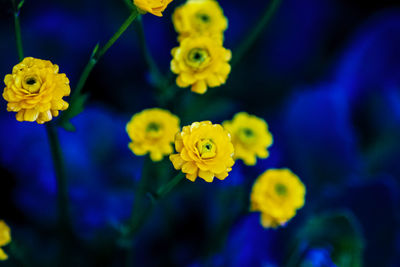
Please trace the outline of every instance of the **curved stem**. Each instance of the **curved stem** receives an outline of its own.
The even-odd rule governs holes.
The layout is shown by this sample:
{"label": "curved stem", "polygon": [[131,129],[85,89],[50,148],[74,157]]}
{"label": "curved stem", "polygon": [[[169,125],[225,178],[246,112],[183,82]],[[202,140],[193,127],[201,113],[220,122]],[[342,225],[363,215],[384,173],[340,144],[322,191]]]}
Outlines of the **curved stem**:
{"label": "curved stem", "polygon": [[96,55],[95,56],[97,60],[103,56],[107,51],[119,38],[127,29],[137,17],[139,13],[138,13],[137,9],[133,9],[132,13],[131,14],[128,18],[121,26],[118,30],[104,46],[100,49],[98,54]]}
{"label": "curved stem", "polygon": [[12,0],[14,11],[14,21],[15,31],[16,43],[19,61],[21,62],[24,58],[23,46],[22,43],[21,30],[19,18],[20,9],[23,3],[22,1],[17,7],[15,0]]}
{"label": "curved stem", "polygon": [[59,216],[59,220],[60,230],[63,232],[68,232],[70,229],[69,206],[68,192],[67,185],[67,178],[65,172],[65,167],[61,147],[58,136],[57,128],[51,123],[46,123],[46,129],[49,141],[51,151],[53,159],[53,162],[56,174],[57,184],[57,192],[58,190],[57,200]]}
{"label": "curved stem", "polygon": [[250,50],[273,16],[277,10],[282,0],[271,0],[270,4],[266,8],[262,17],[257,24],[253,29],[248,35],[234,52],[231,64],[232,68],[238,64],[246,53]]}
{"label": "curved stem", "polygon": [[147,174],[147,166],[150,159],[146,159],[143,171],[142,178],[140,182],[137,194],[135,197],[134,209],[133,207],[131,218],[128,225],[123,237],[130,244],[125,248],[127,253],[126,260],[127,266],[132,266],[133,260],[133,254],[132,239],[135,235],[141,228],[152,213],[153,210],[158,201],[164,197],[184,179],[184,174],[180,173],[177,175],[167,183],[159,188],[154,195],[149,193],[147,195],[151,201],[146,203],[143,200],[144,194],[146,190],[146,185],[148,177]]}
{"label": "curved stem", "polygon": [[75,106],[78,105],[79,99],[82,94],[82,90],[91,72],[100,59],[111,47],[120,37],[127,29],[137,17],[139,13],[135,7],[129,16],[113,36],[109,40],[104,46],[100,48],[98,44],[93,51],[91,56],[80,77],[78,81],[77,85],[74,91],[71,96],[69,109],[67,110],[61,115],[59,120],[63,122],[65,118],[70,119],[72,116],[68,113],[76,111]]}
{"label": "curved stem", "polygon": [[155,196],[154,195],[155,200],[158,200],[164,197],[184,179],[185,177],[184,173],[180,172],[174,178],[164,185],[158,189]]}
{"label": "curved stem", "polygon": [[137,29],[137,33],[139,38],[140,44],[140,46],[149,69],[155,84],[157,88],[162,89],[164,81],[164,78],[159,69],[153,57],[152,56],[146,41],[143,24],[142,17],[143,16],[139,16],[137,20],[138,25]]}
{"label": "curved stem", "polygon": [[[167,183],[158,189],[155,194],[148,193],[146,197],[149,197],[151,201],[150,203],[150,207],[143,209],[143,202],[141,202],[140,213],[135,210],[132,211],[132,217],[130,221],[130,225],[128,227],[128,235],[131,239],[135,233],[139,230],[149,215],[150,215],[153,208],[157,202],[163,198],[185,178],[184,174],[181,172],[177,175]],[[139,190],[138,194],[142,194],[143,197],[144,189],[143,185],[139,185]],[[146,177],[142,177],[142,179],[146,179]],[[147,181],[142,182],[141,180],[141,184],[146,182]]]}

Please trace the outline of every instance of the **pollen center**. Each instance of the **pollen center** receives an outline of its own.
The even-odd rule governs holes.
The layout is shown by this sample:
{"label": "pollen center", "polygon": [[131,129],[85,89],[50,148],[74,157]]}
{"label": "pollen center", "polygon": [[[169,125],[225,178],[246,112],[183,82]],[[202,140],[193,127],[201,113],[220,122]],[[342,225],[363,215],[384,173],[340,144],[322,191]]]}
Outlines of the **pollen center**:
{"label": "pollen center", "polygon": [[32,93],[36,93],[40,90],[41,84],[40,80],[39,79],[36,75],[30,75],[25,77],[22,83],[22,87],[28,91],[28,92]]}
{"label": "pollen center", "polygon": [[275,186],[275,192],[278,194],[276,195],[283,196],[287,195],[287,187],[285,185],[278,183]]}
{"label": "pollen center", "polygon": [[210,60],[210,56],[208,50],[201,48],[192,48],[187,55],[186,64],[195,69],[201,69],[207,66]]}
{"label": "pollen center", "polygon": [[162,128],[160,124],[155,122],[152,122],[148,124],[146,128],[146,133],[147,137],[152,138],[150,139],[155,139],[161,137],[162,133]]}
{"label": "pollen center", "polygon": [[256,135],[254,131],[251,129],[246,127],[244,128],[239,129],[238,136],[241,142],[245,144],[251,144],[255,142],[256,140]]}
{"label": "pollen center", "polygon": [[197,144],[197,149],[201,157],[201,158],[205,158],[205,159],[214,157],[216,154],[216,147],[212,140],[210,139],[201,139]]}
{"label": "pollen center", "polygon": [[209,23],[210,21],[211,20],[209,15],[204,13],[198,13],[197,12],[196,17],[201,23]]}

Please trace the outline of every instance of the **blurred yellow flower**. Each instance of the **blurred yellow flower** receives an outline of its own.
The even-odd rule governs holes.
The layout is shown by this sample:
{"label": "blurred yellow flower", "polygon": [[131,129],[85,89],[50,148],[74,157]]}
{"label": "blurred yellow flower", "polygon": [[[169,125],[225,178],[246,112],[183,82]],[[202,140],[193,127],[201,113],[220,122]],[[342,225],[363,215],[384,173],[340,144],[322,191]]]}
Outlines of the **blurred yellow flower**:
{"label": "blurred yellow flower", "polygon": [[173,57],[171,64],[171,71],[178,75],[176,82],[179,87],[187,87],[191,85],[191,90],[196,93],[203,94],[207,91],[207,87],[216,87],[225,83],[231,70],[229,63],[231,56],[231,51],[223,47],[221,43],[207,36],[197,36],[199,37],[187,38],[180,43],[180,46],[172,49],[171,53]]}
{"label": "blurred yellow flower", "polygon": [[8,101],[7,108],[8,111],[17,112],[16,117],[17,121],[35,121],[40,124],[50,121],[54,117],[59,116],[59,110],[66,110],[69,105],[62,98],[65,96],[69,96],[70,92],[69,80],[65,74],[58,73],[59,69],[58,65],[53,64],[49,61],[27,57],[20,63],[14,66],[11,74],[7,74],[4,79],[5,87],[3,93],[3,98]]}
{"label": "blurred yellow flower", "polygon": [[225,121],[223,124],[224,128],[230,132],[235,150],[234,159],[242,159],[246,165],[256,165],[257,157],[262,158],[267,158],[269,155],[267,148],[273,144],[273,138],[268,129],[268,125],[264,120],[253,115],[250,115],[245,112],[240,112],[235,115],[232,121]]}
{"label": "blurred yellow flower", "polygon": [[178,153],[170,155],[170,159],[176,170],[182,170],[183,173],[186,173],[186,178],[194,182],[198,176],[208,182],[212,182],[215,177],[221,180],[224,180],[232,169],[234,163],[233,156],[234,149],[228,132],[219,124],[213,124],[209,121],[204,121],[202,122],[194,122],[192,125],[183,127],[182,132],[176,134],[175,141],[175,148]]}
{"label": "blurred yellow flower", "polygon": [[152,161],[161,161],[165,155],[170,155],[173,151],[173,144],[175,135],[180,129],[180,122],[178,117],[170,113],[169,111],[157,108],[143,110],[143,111],[134,115],[133,116],[126,126],[126,130],[129,136],[132,141],[129,143],[129,147],[133,153],[140,156],[149,153]]}
{"label": "blurred yellow flower", "polygon": [[173,0],[134,0],[133,2],[135,6],[137,6],[141,12],[145,13],[148,12],[152,14],[157,16],[162,17],[162,12],[166,9],[168,5]]}
{"label": "blurred yellow flower", "polygon": [[175,29],[179,34],[179,41],[189,36],[198,35],[208,35],[216,39],[223,41],[223,32],[228,28],[228,21],[217,1],[213,0],[188,0],[186,3],[175,9],[172,18]]}
{"label": "blurred yellow flower", "polygon": [[293,217],[295,216],[297,210],[304,206],[306,188],[299,178],[288,169],[270,169],[263,173],[256,181],[253,186],[250,199],[250,210],[252,211],[261,212],[261,223],[263,227],[268,228],[270,227],[275,228],[284,224]]}
{"label": "blurred yellow flower", "polygon": [[11,242],[11,230],[3,220],[0,220],[0,261],[3,261],[8,259],[8,256],[1,247],[5,246],[6,245]]}

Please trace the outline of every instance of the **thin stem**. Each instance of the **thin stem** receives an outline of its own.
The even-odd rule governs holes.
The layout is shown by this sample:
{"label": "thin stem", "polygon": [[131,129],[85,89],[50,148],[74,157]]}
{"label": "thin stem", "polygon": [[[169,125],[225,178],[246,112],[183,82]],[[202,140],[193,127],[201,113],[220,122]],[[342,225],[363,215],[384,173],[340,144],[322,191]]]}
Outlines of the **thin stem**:
{"label": "thin stem", "polygon": [[108,50],[120,37],[127,29],[137,17],[139,13],[138,13],[137,9],[133,9],[132,13],[128,18],[121,26],[118,30],[111,38],[102,48],[98,49],[97,45],[81,75],[77,85],[71,97],[70,105],[73,105],[75,100],[81,95],[81,92],[92,70],[99,60]]}
{"label": "thin stem", "polygon": [[131,239],[135,233],[139,230],[151,213],[153,208],[156,203],[164,197],[183,180],[185,176],[183,173],[180,173],[174,177],[174,178],[164,185],[157,190],[155,194],[147,194],[151,201],[150,203],[150,207],[143,209],[143,204],[139,214],[137,211],[133,211],[132,218],[129,226],[128,235]]}
{"label": "thin stem", "polygon": [[137,20],[138,27],[137,28],[137,32],[140,43],[140,46],[145,58],[147,64],[153,79],[156,83],[157,87],[162,87],[164,82],[164,78],[159,69],[153,57],[152,56],[147,43],[145,36],[142,18],[142,16],[139,16]]}
{"label": "thin stem", "polygon": [[46,128],[52,154],[54,167],[56,172],[58,197],[57,202],[58,206],[59,218],[59,223],[60,231],[65,234],[69,233],[70,227],[69,208],[69,204],[67,182],[67,178],[65,172],[64,160],[63,159],[61,147],[58,136],[57,128],[51,123],[47,123]]}
{"label": "thin stem", "polygon": [[98,54],[97,59],[101,58],[107,51],[119,38],[126,30],[132,23],[137,17],[139,13],[138,13],[137,9],[133,9],[132,13],[131,14],[128,18],[121,26],[118,30],[111,38],[100,50]]}
{"label": "thin stem", "polygon": [[257,24],[249,34],[247,38],[244,38],[243,42],[239,46],[233,54],[233,58],[231,64],[232,67],[236,66],[241,60],[246,53],[250,50],[273,16],[277,10],[282,0],[271,0],[270,4],[267,7],[262,17]]}
{"label": "thin stem", "polygon": [[158,189],[155,196],[154,196],[156,200],[162,199],[167,194],[181,182],[185,177],[183,173],[181,172],[178,174],[171,180],[166,184]]}
{"label": "thin stem", "polygon": [[21,34],[21,30],[19,18],[20,9],[17,5],[15,1],[16,0],[13,0],[12,3],[13,3],[14,13],[14,21],[15,29],[16,43],[19,61],[21,62],[24,58],[24,54],[23,49]]}
{"label": "thin stem", "polygon": [[124,243],[127,244],[125,248],[127,253],[126,258],[126,266],[132,266],[133,262],[134,253],[132,245],[132,239],[145,223],[150,215],[151,215],[155,205],[162,198],[182,181],[184,177],[183,173],[180,173],[171,180],[166,184],[159,188],[154,195],[149,193],[147,195],[151,201],[145,202],[143,198],[146,191],[147,184],[149,176],[148,174],[148,170],[150,160],[147,157],[143,167],[142,177],[139,183],[134,202],[131,218],[129,221],[129,224],[123,234]]}

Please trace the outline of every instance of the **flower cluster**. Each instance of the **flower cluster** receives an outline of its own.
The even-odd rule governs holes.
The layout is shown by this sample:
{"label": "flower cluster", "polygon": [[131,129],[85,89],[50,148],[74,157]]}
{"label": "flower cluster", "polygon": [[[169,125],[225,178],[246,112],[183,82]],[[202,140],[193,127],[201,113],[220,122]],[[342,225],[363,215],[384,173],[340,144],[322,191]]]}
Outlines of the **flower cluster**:
{"label": "flower cluster", "polygon": [[176,134],[175,141],[175,148],[178,153],[170,155],[170,159],[173,164],[175,169],[180,170],[186,174],[186,178],[194,182],[198,176],[208,182],[212,182],[215,177],[221,180],[226,178],[234,165],[233,154],[234,150],[229,133],[219,124],[213,124],[209,121],[204,121],[202,122],[194,122],[192,125],[183,127],[182,132]]}
{"label": "flower cluster", "polygon": [[8,256],[1,247],[5,246],[11,242],[11,230],[3,220],[0,220],[0,261],[3,261],[8,259]]}
{"label": "flower cluster", "polygon": [[268,129],[268,125],[264,120],[253,115],[250,115],[245,112],[240,112],[235,115],[232,121],[225,121],[223,124],[224,128],[228,130],[232,137],[232,143],[234,144],[235,152],[235,159],[242,159],[246,165],[255,165],[257,161],[257,157],[262,158],[267,158],[269,155],[267,148],[272,145],[273,139],[271,134]]}
{"label": "flower cluster", "polygon": [[133,116],[126,126],[126,130],[132,141],[129,145],[129,147],[135,155],[144,155],[150,152],[150,158],[154,161],[158,161],[162,160],[164,155],[170,155],[173,151],[172,142],[173,144],[175,135],[180,129],[180,122],[178,117],[170,113],[169,111],[157,108],[147,109],[134,115]]}
{"label": "flower cluster", "polygon": [[261,212],[261,224],[266,228],[270,227],[275,228],[284,224],[293,217],[295,216],[297,210],[304,206],[306,189],[304,185],[298,177],[288,169],[270,169],[260,175],[253,186],[250,199],[251,205],[250,207],[251,211],[256,211]]}
{"label": "flower cluster", "polygon": [[20,63],[14,66],[11,74],[7,74],[4,79],[6,87],[4,88],[3,97],[8,103],[7,110],[17,112],[16,117],[17,121],[35,121],[40,124],[50,121],[54,117],[58,116],[60,110],[66,110],[69,105],[62,98],[65,96],[69,96],[70,92],[69,80],[65,74],[60,74],[58,65],[53,64],[49,61],[27,57]]}
{"label": "flower cluster", "polygon": [[229,63],[232,56],[231,51],[223,47],[223,33],[227,29],[228,23],[218,2],[214,0],[188,0],[185,4],[177,8],[173,15],[173,23],[176,30],[179,35],[178,39],[180,46],[172,49],[171,53],[173,58],[171,62],[171,71],[178,75],[176,82],[179,87],[186,87],[191,86],[191,91],[201,94],[206,92],[208,87],[216,87],[225,83],[231,70]]}
{"label": "flower cluster", "polygon": [[136,7],[138,8],[141,13],[145,13],[148,12],[156,16],[162,17],[162,12],[167,8],[168,4],[172,2],[172,0],[134,0],[133,2]]}

